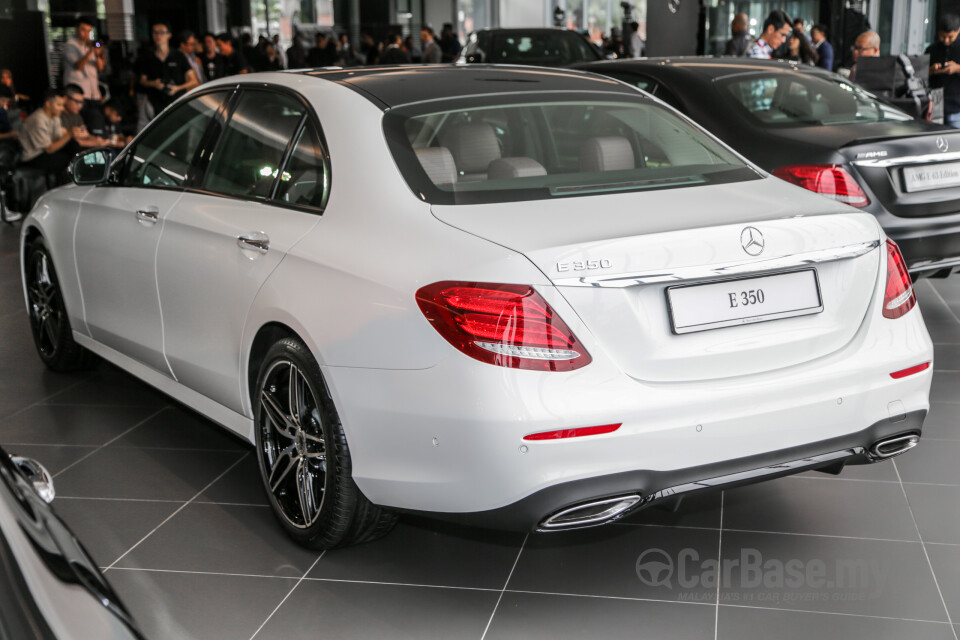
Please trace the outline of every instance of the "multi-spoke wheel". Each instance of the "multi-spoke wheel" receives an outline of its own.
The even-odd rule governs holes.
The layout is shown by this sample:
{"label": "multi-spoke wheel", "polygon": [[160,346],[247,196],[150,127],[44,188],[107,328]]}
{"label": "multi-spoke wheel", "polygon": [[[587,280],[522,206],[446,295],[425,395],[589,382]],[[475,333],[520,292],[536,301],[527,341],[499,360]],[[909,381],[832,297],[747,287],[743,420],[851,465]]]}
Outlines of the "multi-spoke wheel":
{"label": "multi-spoke wheel", "polygon": [[93,363],[93,354],[74,342],[62,295],[49,251],[42,240],[38,238],[32,242],[28,250],[25,265],[25,278],[29,318],[35,345],[42,360],[49,368],[58,371],[68,371],[87,368]]}
{"label": "multi-spoke wheel", "polygon": [[369,503],[352,480],[350,455],[345,436],[316,361],[300,341],[285,339],[276,343],[268,352],[261,367],[254,392],[257,448],[261,476],[274,511],[290,535],[303,544],[317,548],[327,548],[369,540],[387,533],[396,521],[396,514]]}

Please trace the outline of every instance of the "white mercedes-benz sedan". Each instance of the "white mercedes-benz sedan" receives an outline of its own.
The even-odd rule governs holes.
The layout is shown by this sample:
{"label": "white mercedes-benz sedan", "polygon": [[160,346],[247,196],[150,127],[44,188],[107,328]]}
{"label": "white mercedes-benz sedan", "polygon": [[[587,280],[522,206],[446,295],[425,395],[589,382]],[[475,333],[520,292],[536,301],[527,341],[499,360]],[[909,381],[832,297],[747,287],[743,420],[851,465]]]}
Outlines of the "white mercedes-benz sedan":
{"label": "white mercedes-benz sedan", "polygon": [[253,75],[211,82],[170,106],[112,162],[98,149],[79,155],[73,166],[74,183],[45,195],[22,226],[24,293],[40,358],[54,371],[89,366],[96,353],[255,444],[264,486],[280,523],[298,542],[321,549],[372,539],[390,530],[400,512],[424,513],[483,526],[559,530],[607,523],[644,507],[673,502],[693,492],[759,481],[809,469],[838,472],[846,465],[881,461],[916,446],[928,407],[933,351],[901,254],[871,216],[771,177],[662,103],[618,81],[575,71],[474,65],[355,69]]}

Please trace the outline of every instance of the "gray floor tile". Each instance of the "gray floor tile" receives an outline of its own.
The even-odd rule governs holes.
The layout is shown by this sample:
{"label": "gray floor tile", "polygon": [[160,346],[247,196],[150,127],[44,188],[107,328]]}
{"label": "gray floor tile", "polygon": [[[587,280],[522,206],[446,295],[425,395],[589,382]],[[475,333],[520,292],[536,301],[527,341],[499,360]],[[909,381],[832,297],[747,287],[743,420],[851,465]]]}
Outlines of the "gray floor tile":
{"label": "gray floor tile", "polygon": [[835,639],[846,638],[854,639],[917,640],[955,640],[950,625],[943,623],[909,621],[807,612],[781,611],[731,606],[720,606],[718,622],[718,640],[807,640],[811,638]]}
{"label": "gray floor tile", "polygon": [[80,384],[50,398],[49,402],[55,404],[82,405],[108,405],[141,406],[158,408],[171,402],[168,397],[123,371],[105,362],[101,363],[88,379]]}
{"label": "gray floor tile", "polygon": [[485,640],[505,639],[550,640],[601,638],[605,639],[642,640],[714,640],[715,605],[674,603],[507,592],[500,603]]}
{"label": "gray floor tile", "polygon": [[960,373],[946,372],[938,371],[934,373],[930,394],[931,401],[942,402],[960,402],[960,394],[957,394],[957,389],[960,389]]}
{"label": "gray floor tile", "polygon": [[151,502],[75,499],[59,497],[54,501],[54,508],[86,547],[100,566],[109,566],[181,506],[179,502]]}
{"label": "gray floor tile", "polygon": [[171,406],[148,420],[115,442],[115,446],[122,446],[232,450],[250,450],[250,445],[220,426],[181,406]]}
{"label": "gray floor tile", "polygon": [[873,482],[855,482],[837,479],[785,478],[730,490],[725,493],[723,528],[750,530],[906,540],[919,540],[910,510],[899,483]]}
{"label": "gray floor tile", "polygon": [[931,406],[923,425],[923,438],[960,440],[960,404],[941,402],[931,402]]}
{"label": "gray floor tile", "polygon": [[679,571],[680,567],[700,566],[701,562],[711,560],[716,564],[720,531],[663,527],[642,527],[627,525],[614,525],[606,527],[561,533],[531,535],[521,555],[508,586],[510,590],[652,599],[674,601],[715,601],[716,581],[702,571]]}
{"label": "gray floor tile", "polygon": [[255,455],[251,453],[212,485],[198,497],[197,502],[204,502],[269,505]]}
{"label": "gray floor tile", "polygon": [[415,522],[404,521],[386,537],[371,543],[327,552],[310,573],[309,577],[442,586],[502,589],[513,566],[524,538],[524,534],[452,527],[436,522]]}
{"label": "gray floor tile", "polygon": [[724,576],[720,602],[749,602],[759,607],[866,615],[945,622],[947,618],[921,543],[856,540],[801,535],[725,532],[723,536]]}
{"label": "gray floor tile", "polygon": [[914,449],[896,458],[893,462],[898,469],[903,482],[909,482],[960,485],[960,441],[925,441],[921,438],[920,444]]}
{"label": "gray floor tile", "polygon": [[927,328],[933,342],[950,342],[955,341],[960,330],[955,322],[950,321],[932,322],[924,320]]}
{"label": "gray floor tile", "polygon": [[192,571],[289,577],[302,577],[320,554],[299,546],[285,534],[269,509],[264,507],[236,506],[191,503],[118,563],[119,567]]}
{"label": "gray floor tile", "polygon": [[61,474],[55,479],[58,490],[63,496],[178,500],[185,501],[193,497],[244,454],[239,452],[193,451],[123,448],[107,446]]}
{"label": "gray floor tile", "polygon": [[926,542],[951,543],[960,544],[960,487],[908,484],[904,485],[910,506],[916,519],[922,539]]}
{"label": "gray floor tile", "polygon": [[960,623],[960,546],[928,544],[926,548],[944,600],[952,621]]}
{"label": "gray floor tile", "polygon": [[[60,473],[63,469],[79,460],[97,448],[93,446],[31,445],[8,445],[4,447],[8,454],[30,457],[40,462],[52,474]],[[58,484],[54,481],[55,489]]]}
{"label": "gray floor tile", "polygon": [[675,512],[660,508],[651,508],[645,509],[625,518],[620,522],[625,523],[647,525],[662,525],[719,528],[720,524],[721,500],[721,491],[684,498]]}
{"label": "gray floor tile", "polygon": [[[120,570],[112,570],[107,573],[107,578],[128,608],[147,638],[156,640],[171,639],[183,640],[246,639],[250,637],[296,583],[294,579],[227,576]],[[315,611],[309,618],[316,624],[317,620]]]}
{"label": "gray floor tile", "polygon": [[[956,370],[960,370],[960,344],[948,344],[940,343],[934,345],[934,364],[936,369]],[[960,340],[960,330],[957,331],[957,340]]]}
{"label": "gray floor tile", "polygon": [[257,635],[255,640],[295,640],[322,637],[326,640],[346,639],[437,640],[477,639],[481,637],[500,594],[496,591],[487,591],[315,581],[303,581]]}
{"label": "gray floor tile", "polygon": [[0,422],[0,442],[5,443],[102,445],[149,417],[157,409],[144,407],[96,406],[62,406],[36,405]]}
{"label": "gray floor tile", "polygon": [[0,371],[0,418],[7,418],[37,402],[41,402],[89,378],[89,373],[61,374],[49,371],[34,357],[25,356],[14,358],[13,361],[18,363],[16,367],[9,370]]}

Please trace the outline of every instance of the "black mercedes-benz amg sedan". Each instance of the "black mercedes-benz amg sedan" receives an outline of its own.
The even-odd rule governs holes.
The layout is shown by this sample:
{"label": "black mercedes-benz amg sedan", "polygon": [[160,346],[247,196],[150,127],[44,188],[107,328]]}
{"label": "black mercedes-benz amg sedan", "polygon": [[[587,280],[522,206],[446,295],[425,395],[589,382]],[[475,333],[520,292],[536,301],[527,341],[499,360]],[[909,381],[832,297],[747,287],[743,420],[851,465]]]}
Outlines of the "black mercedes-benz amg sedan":
{"label": "black mercedes-benz amg sedan", "polygon": [[[817,68],[783,62],[725,58],[651,59],[583,63],[574,67],[616,78],[644,90],[681,111],[748,158],[780,178],[874,214],[890,237],[899,244],[913,276],[946,276],[960,266],[960,130],[916,120],[840,76]],[[646,162],[659,162],[651,156]]]}

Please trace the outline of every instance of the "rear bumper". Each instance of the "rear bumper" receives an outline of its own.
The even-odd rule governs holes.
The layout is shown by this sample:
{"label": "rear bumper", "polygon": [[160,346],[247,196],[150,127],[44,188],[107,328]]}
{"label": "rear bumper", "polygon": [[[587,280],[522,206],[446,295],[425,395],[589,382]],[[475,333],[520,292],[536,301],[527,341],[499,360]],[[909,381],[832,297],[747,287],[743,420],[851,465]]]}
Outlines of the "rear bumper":
{"label": "rear bumper", "polygon": [[[551,531],[603,525],[651,506],[696,494],[732,488],[795,474],[809,470],[821,469],[836,473],[847,464],[864,464],[885,460],[870,451],[876,443],[909,434],[920,434],[926,410],[918,410],[896,420],[890,418],[880,421],[861,431],[823,441],[712,464],[667,471],[643,469],[559,484],[544,489],[502,508],[468,513],[432,513],[408,512],[467,525],[501,529]],[[608,517],[581,524],[574,523],[567,526],[551,526],[545,523],[550,517],[578,506],[608,499],[636,495],[640,499],[630,507]]]}
{"label": "rear bumper", "polygon": [[928,225],[920,229],[912,229],[904,227],[897,229],[885,229],[887,233],[899,246],[907,262],[909,270],[913,276],[946,275],[960,266],[960,224]]}

